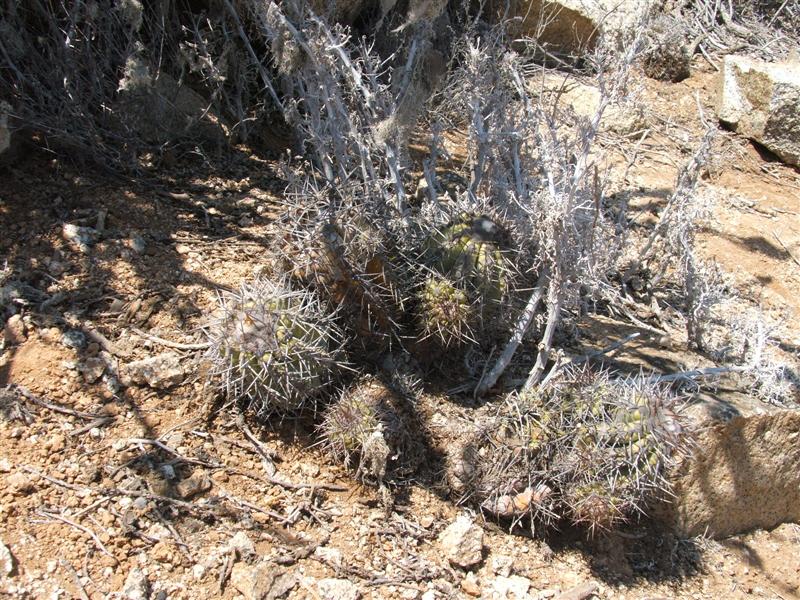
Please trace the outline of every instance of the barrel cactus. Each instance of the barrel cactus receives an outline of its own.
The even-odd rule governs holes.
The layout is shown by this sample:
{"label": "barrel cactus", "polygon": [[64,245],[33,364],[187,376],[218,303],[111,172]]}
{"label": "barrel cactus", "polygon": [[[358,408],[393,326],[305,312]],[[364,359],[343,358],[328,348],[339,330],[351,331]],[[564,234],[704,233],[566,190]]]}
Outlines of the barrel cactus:
{"label": "barrel cactus", "polygon": [[307,217],[305,221],[291,228],[284,251],[285,270],[301,283],[317,291],[328,304],[339,312],[343,322],[352,333],[352,339],[371,352],[384,347],[397,335],[396,328],[402,304],[389,254],[385,247],[385,231],[373,223],[358,208],[346,208],[337,213],[336,218],[327,217],[324,212]]}
{"label": "barrel cactus", "polygon": [[319,431],[322,446],[337,460],[349,467],[355,467],[361,480],[381,483],[388,469],[408,450],[410,441],[398,414],[399,396],[389,387],[379,381],[369,378],[357,383],[348,389],[326,410]]}
{"label": "barrel cactus", "polygon": [[319,391],[331,382],[341,364],[337,352],[343,338],[331,315],[312,292],[292,290],[284,284],[265,280],[259,280],[251,284],[243,284],[237,292],[221,295],[215,319],[207,329],[209,340],[209,357],[229,396],[246,401],[259,414],[298,411],[313,401]]}
{"label": "barrel cactus", "polygon": [[471,293],[478,302],[481,311],[486,311],[496,307],[508,295],[512,266],[505,253],[504,247],[507,235],[499,223],[488,216],[466,213],[462,213],[447,226],[433,233],[427,241],[425,252],[425,261],[433,269],[452,280],[463,284]]}

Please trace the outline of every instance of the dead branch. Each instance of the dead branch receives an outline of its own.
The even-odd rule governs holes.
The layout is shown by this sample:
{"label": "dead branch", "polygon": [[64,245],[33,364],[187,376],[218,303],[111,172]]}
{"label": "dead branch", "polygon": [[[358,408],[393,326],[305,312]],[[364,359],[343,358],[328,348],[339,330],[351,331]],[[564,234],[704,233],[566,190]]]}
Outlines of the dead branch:
{"label": "dead branch", "polygon": [[95,533],[90,529],[57,513],[45,511],[44,509],[38,509],[35,514],[48,519],[60,521],[68,525],[81,531],[90,536],[99,550],[114,560],[118,565],[119,562],[116,558],[106,547]]}
{"label": "dead branch", "polygon": [[135,327],[129,327],[132,331],[141,337],[150,341],[166,347],[181,350],[198,350],[210,348],[210,342],[200,343],[181,343],[168,340],[143,331]]}

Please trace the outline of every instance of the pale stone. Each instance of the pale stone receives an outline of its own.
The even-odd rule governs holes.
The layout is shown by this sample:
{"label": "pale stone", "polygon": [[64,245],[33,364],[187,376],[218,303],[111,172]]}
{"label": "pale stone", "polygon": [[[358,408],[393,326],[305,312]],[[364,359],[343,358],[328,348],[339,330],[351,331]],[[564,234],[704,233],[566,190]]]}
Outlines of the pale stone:
{"label": "pale stone", "polygon": [[344,579],[326,578],[318,581],[317,586],[320,598],[323,600],[359,600],[361,593],[355,584],[348,580]]}
{"label": "pale stone", "polygon": [[0,580],[7,577],[11,576],[14,570],[14,559],[8,547],[0,540]]}
{"label": "pale stone", "polygon": [[270,600],[283,597],[296,585],[297,580],[295,576],[268,562],[262,562],[255,565],[249,565],[242,563],[238,563],[233,567],[230,580],[232,585],[244,596],[245,600]]}
{"label": "pale stone", "polygon": [[631,34],[639,24],[643,23],[652,3],[648,0],[511,0],[510,5],[504,0],[495,0],[489,5],[494,16],[506,15],[507,19],[517,18],[511,25],[512,33],[516,36],[526,36],[537,39],[538,43],[553,51],[579,55],[594,47],[601,34],[611,38],[620,38]]}
{"label": "pale stone", "polygon": [[3,336],[7,344],[21,344],[27,339],[25,322],[19,314],[10,316],[3,329]]}
{"label": "pale stone", "polygon": [[142,360],[129,363],[122,368],[121,377],[122,383],[127,386],[134,384],[141,385],[145,384],[155,389],[165,389],[181,383],[184,377],[184,373],[180,363],[180,359],[177,355],[170,353],[166,353]]}
{"label": "pale stone", "polygon": [[719,120],[741,134],[761,144],[788,164],[800,166],[800,62],[767,63],[741,56],[725,56],[723,71],[720,76],[717,109]]}
{"label": "pale stone", "polygon": [[150,587],[148,579],[142,570],[138,568],[133,568],[129,573],[125,581],[121,595],[125,600],[147,600],[150,596]]}
{"label": "pale stone", "polygon": [[504,600],[522,600],[528,597],[528,590],[532,583],[526,578],[519,576],[513,576],[507,577],[499,576],[494,579],[492,586],[493,596]]}
{"label": "pale stone", "polygon": [[482,528],[475,524],[469,516],[461,515],[439,535],[439,544],[451,564],[464,568],[468,568],[478,564],[482,561],[483,539],[484,533]]}

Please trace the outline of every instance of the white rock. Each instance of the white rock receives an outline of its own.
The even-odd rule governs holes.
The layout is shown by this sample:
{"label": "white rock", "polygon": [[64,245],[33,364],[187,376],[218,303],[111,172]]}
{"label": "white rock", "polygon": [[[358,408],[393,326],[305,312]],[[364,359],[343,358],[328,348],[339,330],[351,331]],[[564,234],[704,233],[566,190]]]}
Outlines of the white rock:
{"label": "white rock", "polygon": [[131,362],[124,366],[121,371],[121,380],[124,385],[129,386],[135,384],[141,385],[145,384],[155,389],[164,389],[172,387],[182,382],[184,377],[184,372],[181,366],[179,357],[172,353],[165,353],[142,360]]}
{"label": "white rock", "polygon": [[800,63],[791,62],[777,63],[767,63],[741,56],[725,56],[723,69],[720,77],[717,110],[719,120],[743,135],[761,144],[788,164],[800,166]]}
{"label": "white rock", "polygon": [[492,586],[493,593],[497,598],[505,600],[522,600],[528,597],[528,591],[531,585],[530,579],[519,576],[513,576],[507,577],[499,576],[494,579]]}
{"label": "white rock", "polygon": [[8,547],[0,540],[0,580],[1,580],[10,576],[14,570],[14,559]]}
{"label": "white rock", "polygon": [[[651,6],[650,0],[512,0],[507,18],[518,18],[517,22],[512,25],[514,34],[536,37],[538,42],[554,50],[576,54],[580,54],[593,47],[601,34],[616,39],[631,33],[643,19]],[[507,4],[500,0],[494,0],[494,14],[502,13]],[[544,27],[540,29],[540,17],[544,17]]]}
{"label": "white rock", "polygon": [[138,568],[133,568],[129,573],[125,581],[121,595],[121,597],[127,600],[147,600],[150,596],[150,587],[148,579],[142,570]]}
{"label": "white rock", "polygon": [[319,595],[322,600],[359,600],[361,594],[356,585],[350,581],[345,579],[326,578],[318,581],[317,586]]}
{"label": "white rock", "polygon": [[456,520],[445,529],[439,536],[439,543],[441,547],[451,564],[464,568],[474,566],[482,561],[483,537],[484,533],[482,528],[473,523],[472,519],[466,515],[459,515]]}
{"label": "white rock", "polygon": [[256,550],[253,542],[245,532],[239,531],[232,537],[228,543],[228,550],[235,550],[240,558],[247,558],[256,554]]}
{"label": "white rock", "polygon": [[150,527],[148,528],[147,533],[148,537],[158,540],[170,539],[172,533],[165,526],[159,523],[155,523]]}
{"label": "white rock", "polygon": [[320,546],[314,552],[314,556],[329,565],[340,565],[342,561],[342,554],[339,549]]}
{"label": "white rock", "polygon": [[491,567],[492,572],[496,575],[507,577],[511,574],[513,563],[513,559],[509,556],[496,556],[492,558]]}
{"label": "white rock", "polygon": [[206,571],[206,567],[201,564],[197,564],[192,567],[192,575],[195,580],[201,580],[205,575]]}
{"label": "white rock", "polygon": [[88,253],[90,247],[95,244],[99,236],[99,232],[92,228],[88,227],[74,225],[69,223],[63,225],[62,232],[62,237],[66,240],[82,253]]}

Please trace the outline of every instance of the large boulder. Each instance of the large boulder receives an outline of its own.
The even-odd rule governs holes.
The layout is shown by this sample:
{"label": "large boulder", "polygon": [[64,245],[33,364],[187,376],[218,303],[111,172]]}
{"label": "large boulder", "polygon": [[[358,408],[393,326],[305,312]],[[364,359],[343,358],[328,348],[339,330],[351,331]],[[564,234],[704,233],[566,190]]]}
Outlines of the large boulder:
{"label": "large boulder", "polygon": [[718,539],[761,528],[769,529],[787,522],[800,523],[800,410],[782,410],[773,413],[729,416],[718,411],[710,411],[695,424],[701,429],[695,450],[669,477],[674,485],[674,496],[671,501],[655,510],[656,520],[680,537],[703,535]]}
{"label": "large boulder", "polygon": [[[529,81],[528,89],[532,96],[538,97],[545,106],[552,106],[555,102],[562,111],[559,115],[560,123],[575,125],[580,121],[593,121],[604,99],[599,88],[562,75],[546,75],[542,77],[533,78]],[[640,103],[627,100],[611,103],[605,107],[599,126],[600,130],[628,136],[647,127],[647,121],[644,108]]]}
{"label": "large boulder", "polygon": [[717,110],[719,120],[739,133],[759,143],[788,164],[800,166],[800,62],[767,63],[741,56],[726,56],[721,76]]}
{"label": "large boulder", "polygon": [[513,35],[535,38],[541,44],[552,51],[574,55],[580,55],[594,47],[601,33],[612,37],[623,36],[631,31],[643,20],[650,9],[651,2],[646,0],[511,0],[494,0],[492,7],[493,16],[498,19],[516,18],[511,27]]}

